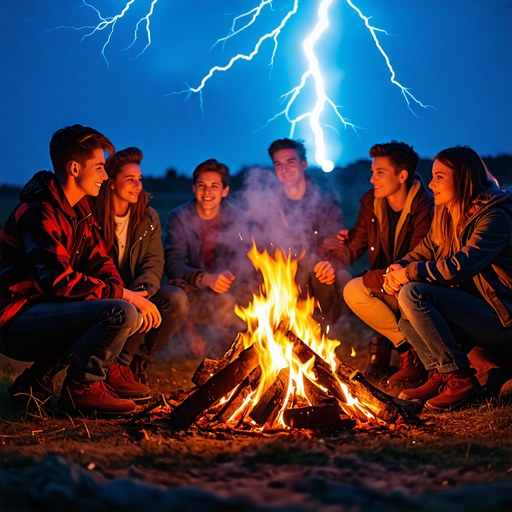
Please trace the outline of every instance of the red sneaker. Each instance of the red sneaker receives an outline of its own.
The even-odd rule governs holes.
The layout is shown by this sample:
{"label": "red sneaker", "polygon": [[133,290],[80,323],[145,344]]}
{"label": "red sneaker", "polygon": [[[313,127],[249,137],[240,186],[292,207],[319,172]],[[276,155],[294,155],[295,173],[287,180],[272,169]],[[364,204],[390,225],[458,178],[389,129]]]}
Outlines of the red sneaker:
{"label": "red sneaker", "polygon": [[75,381],[67,375],[62,387],[61,395],[58,401],[59,410],[70,413],[74,413],[78,411],[84,413],[96,413],[101,415],[114,416],[130,414],[136,411],[136,405],[133,401],[119,398],[112,390],[107,387],[103,381],[97,381],[85,383],[80,383]]}
{"label": "red sneaker", "polygon": [[121,364],[116,360],[109,368],[106,381],[105,381],[107,385],[111,386],[117,395],[122,398],[141,398],[149,396],[149,388],[147,385],[137,381],[129,367]]}
{"label": "red sneaker", "polygon": [[427,372],[414,349],[412,347],[401,355],[402,361],[402,365],[399,371],[392,375],[388,380],[388,384],[392,386],[418,384],[425,382],[427,378]]}
{"label": "red sneaker", "polygon": [[436,411],[442,411],[451,409],[455,409],[463,405],[481,401],[486,399],[485,391],[475,376],[475,370],[470,367],[444,374],[444,384],[442,391],[439,395],[428,400],[425,405],[425,408]]}
{"label": "red sneaker", "polygon": [[149,386],[149,380],[147,374],[147,369],[149,365],[148,361],[136,354],[133,358],[131,363],[129,367],[132,372],[134,377],[136,381]]}
{"label": "red sneaker", "polygon": [[426,401],[439,395],[444,384],[445,380],[445,376],[436,370],[432,370],[429,374],[428,380],[422,386],[415,388],[403,390],[398,397],[401,399],[415,401],[425,403]]}

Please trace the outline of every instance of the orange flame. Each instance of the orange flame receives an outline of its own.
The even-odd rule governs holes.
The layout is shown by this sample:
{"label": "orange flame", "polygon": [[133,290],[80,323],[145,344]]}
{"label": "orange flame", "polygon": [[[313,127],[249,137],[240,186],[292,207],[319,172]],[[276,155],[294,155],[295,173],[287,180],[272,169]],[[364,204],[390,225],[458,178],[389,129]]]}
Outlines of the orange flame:
{"label": "orange flame", "polygon": [[[304,375],[312,381],[316,381],[316,377],[312,369],[314,362],[314,357],[305,364],[301,363],[292,351],[293,346],[278,327],[282,322],[314,351],[329,364],[334,373],[336,366],[335,348],[340,345],[340,341],[328,339],[321,331],[321,326],[312,317],[315,305],[314,298],[308,297],[304,300],[299,299],[299,290],[295,281],[298,259],[292,259],[291,254],[286,255],[280,250],[276,250],[273,258],[266,250],[261,254],[254,244],[248,255],[255,268],[263,274],[263,280],[259,295],[253,295],[253,299],[247,308],[235,307],[236,314],[247,323],[248,328],[244,338],[244,348],[252,345],[256,348],[262,375],[257,390],[249,395],[243,404],[230,419],[232,422],[257,404],[259,399],[275,380],[280,370],[288,367],[290,371],[288,386],[283,405],[274,423],[286,427],[282,421],[282,413],[286,408],[290,408],[295,396],[307,398],[304,388]],[[350,407],[359,407],[368,416],[374,416],[351,397],[346,386],[340,382]]]}
{"label": "orange flame", "polygon": [[356,357],[357,354],[356,353],[353,347],[350,348],[352,348],[351,352],[350,356],[351,354],[351,357]]}

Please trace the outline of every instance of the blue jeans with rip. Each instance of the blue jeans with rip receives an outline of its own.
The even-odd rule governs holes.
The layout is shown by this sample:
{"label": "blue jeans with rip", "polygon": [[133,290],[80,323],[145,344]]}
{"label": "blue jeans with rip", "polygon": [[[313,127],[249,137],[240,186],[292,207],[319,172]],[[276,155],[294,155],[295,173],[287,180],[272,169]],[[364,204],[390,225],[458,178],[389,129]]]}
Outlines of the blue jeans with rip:
{"label": "blue jeans with rip", "polygon": [[508,352],[512,347],[512,327],[504,328],[495,310],[482,297],[478,297],[457,288],[446,287],[428,283],[412,282],[403,286],[398,295],[398,301],[402,316],[399,322],[400,331],[414,348],[427,370],[437,369],[441,373],[447,373],[468,367],[470,363],[466,355],[474,346],[485,347],[501,352]]}
{"label": "blue jeans with rip", "polygon": [[121,351],[129,335],[139,324],[139,313],[135,306],[124,300],[110,299],[84,301],[45,303],[35,305],[20,313],[11,320],[5,336],[5,347],[3,352],[6,356],[19,361],[56,361],[65,356],[69,362],[68,375],[79,382],[98,381],[106,379],[106,371]]}

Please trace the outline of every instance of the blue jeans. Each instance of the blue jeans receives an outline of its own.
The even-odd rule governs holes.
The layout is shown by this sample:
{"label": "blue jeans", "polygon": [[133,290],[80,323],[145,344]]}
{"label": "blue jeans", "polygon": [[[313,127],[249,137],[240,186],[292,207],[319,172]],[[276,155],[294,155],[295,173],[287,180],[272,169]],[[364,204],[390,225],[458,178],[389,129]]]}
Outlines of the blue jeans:
{"label": "blue jeans", "polygon": [[154,358],[171,338],[175,335],[184,323],[188,313],[189,309],[188,299],[186,293],[180,288],[175,286],[165,285],[160,287],[159,291],[153,296],[149,300],[156,305],[162,317],[162,323],[158,328],[152,329],[147,333],[136,333],[129,337],[118,358],[120,362],[127,365],[130,364],[135,354],[137,354],[146,361],[151,362]]}
{"label": "blue jeans", "polygon": [[446,287],[428,283],[412,282],[403,286],[398,295],[398,301],[402,314],[399,324],[400,330],[415,350],[427,370],[437,369],[441,373],[448,373],[471,366],[466,354],[475,346],[491,348],[494,350],[506,352],[512,348],[512,327],[505,328],[494,310],[484,299],[470,294],[457,288]]}
{"label": "blue jeans", "polygon": [[121,351],[130,333],[139,324],[139,312],[134,306],[125,300],[105,299],[101,300],[37,304],[20,313],[12,319],[6,333],[4,354],[13,359],[21,361],[57,361],[65,355],[70,363],[68,374],[79,382],[105,380],[106,371]]}

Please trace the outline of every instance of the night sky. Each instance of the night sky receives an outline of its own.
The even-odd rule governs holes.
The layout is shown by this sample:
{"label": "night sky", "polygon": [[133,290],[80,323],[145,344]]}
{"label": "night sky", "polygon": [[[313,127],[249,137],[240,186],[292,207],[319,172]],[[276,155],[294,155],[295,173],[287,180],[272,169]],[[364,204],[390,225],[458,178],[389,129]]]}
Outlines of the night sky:
{"label": "night sky", "polygon": [[[119,20],[106,51],[110,72],[100,52],[108,37],[108,29],[81,40],[89,32],[55,27],[97,25],[98,14],[79,0],[0,0],[0,153],[0,183],[22,185],[38,170],[51,167],[47,147],[53,131],[74,123],[92,126],[109,137],[118,149],[137,145],[144,153],[143,174],[162,177],[170,167],[189,176],[199,162],[215,157],[236,172],[244,165],[270,165],[266,151],[272,140],[289,136],[290,126],[282,116],[265,130],[255,131],[283,108],[280,96],[298,85],[307,65],[301,43],[316,25],[319,0],[300,0],[298,11],[280,33],[273,69],[269,65],[274,44],[268,39],[251,62],[239,61],[226,73],[215,73],[203,91],[204,114],[200,110],[199,95],[167,95],[189,85],[195,88],[213,65],[225,65],[236,53],[250,53],[261,35],[274,29],[293,6],[293,0],[273,0],[273,11],[266,6],[253,27],[209,51],[215,41],[228,34],[234,17],[257,6],[260,0],[158,0],[151,18],[151,46],[135,60],[148,41],[143,23],[134,47],[119,53],[132,42],[136,22],[149,11],[150,0],[136,0],[123,19]],[[408,109],[400,90],[390,82],[390,73],[363,21],[345,0],[335,0],[329,9],[330,24],[315,47],[328,95],[350,121],[360,127],[357,134],[344,127],[328,107],[321,121],[337,130],[325,126],[327,156],[341,167],[367,156],[372,144],[394,139],[411,143],[422,157],[430,158],[439,150],[457,144],[467,144],[486,157],[512,152],[512,0],[353,0],[374,25],[390,34],[377,33],[381,44],[391,59],[398,80],[422,102],[436,108],[425,109],[412,103],[416,118]],[[119,15],[126,2],[118,0],[89,0],[105,17]],[[314,139],[307,119],[298,124],[294,136],[306,139],[309,164],[314,165]],[[312,80],[292,109],[293,116],[310,110],[315,100]]]}

